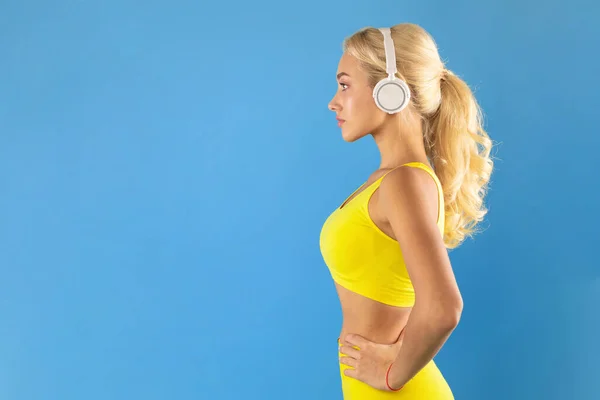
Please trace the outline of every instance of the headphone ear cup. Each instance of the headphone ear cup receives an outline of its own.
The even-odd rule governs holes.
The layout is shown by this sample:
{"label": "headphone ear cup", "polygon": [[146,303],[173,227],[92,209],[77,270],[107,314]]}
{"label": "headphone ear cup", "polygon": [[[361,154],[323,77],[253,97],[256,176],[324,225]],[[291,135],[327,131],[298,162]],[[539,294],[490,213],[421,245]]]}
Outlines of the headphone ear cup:
{"label": "headphone ear cup", "polygon": [[403,110],[408,104],[410,100],[410,90],[407,84],[402,80],[395,77],[391,78],[387,77],[378,82],[373,91],[373,97],[377,106],[383,111],[389,114],[394,114]]}

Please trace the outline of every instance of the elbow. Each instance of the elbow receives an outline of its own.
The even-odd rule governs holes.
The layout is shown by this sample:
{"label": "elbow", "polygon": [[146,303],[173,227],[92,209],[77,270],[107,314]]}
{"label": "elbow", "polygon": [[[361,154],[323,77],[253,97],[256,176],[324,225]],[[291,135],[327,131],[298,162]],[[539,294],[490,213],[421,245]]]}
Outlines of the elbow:
{"label": "elbow", "polygon": [[463,304],[462,298],[459,295],[458,297],[448,298],[447,299],[439,298],[434,301],[428,302],[429,304],[422,309],[427,310],[424,314],[427,320],[441,330],[446,331],[453,331],[458,325],[462,316]]}
{"label": "elbow", "polygon": [[460,321],[462,313],[463,306],[462,301],[455,303],[445,307],[443,314],[438,317],[439,324],[443,328],[451,331],[455,329],[458,325]]}
{"label": "elbow", "polygon": [[458,299],[444,301],[444,303],[439,309],[441,310],[437,317],[438,323],[443,329],[454,330],[458,325],[462,316],[463,304],[462,298],[459,297]]}

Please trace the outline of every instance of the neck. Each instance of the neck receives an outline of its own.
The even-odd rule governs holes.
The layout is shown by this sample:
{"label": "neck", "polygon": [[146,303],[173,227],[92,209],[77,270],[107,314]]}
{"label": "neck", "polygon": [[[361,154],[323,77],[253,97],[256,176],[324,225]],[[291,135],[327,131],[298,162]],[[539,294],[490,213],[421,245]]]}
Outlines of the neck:
{"label": "neck", "polygon": [[379,150],[381,158],[380,169],[387,169],[396,167],[406,163],[416,161],[428,164],[428,159],[423,141],[423,136],[420,122],[406,123],[397,123],[399,118],[392,118],[389,123],[384,125],[378,131],[371,133]]}

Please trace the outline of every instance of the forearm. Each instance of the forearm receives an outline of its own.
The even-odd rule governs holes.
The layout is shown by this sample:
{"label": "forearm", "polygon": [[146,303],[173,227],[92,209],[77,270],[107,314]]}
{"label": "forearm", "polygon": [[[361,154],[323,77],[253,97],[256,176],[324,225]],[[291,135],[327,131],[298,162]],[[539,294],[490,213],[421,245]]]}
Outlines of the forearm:
{"label": "forearm", "polygon": [[389,373],[389,382],[393,389],[404,385],[432,360],[447,340],[457,325],[461,313],[455,309],[439,310],[434,310],[430,307],[415,304],[403,333],[403,339],[399,352]]}

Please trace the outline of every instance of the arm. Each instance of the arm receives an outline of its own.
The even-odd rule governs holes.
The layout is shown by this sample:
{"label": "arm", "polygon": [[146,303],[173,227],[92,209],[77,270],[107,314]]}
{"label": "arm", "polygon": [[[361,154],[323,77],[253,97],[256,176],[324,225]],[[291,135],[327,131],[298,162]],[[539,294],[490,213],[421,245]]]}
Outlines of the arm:
{"label": "arm", "polygon": [[439,351],[459,322],[463,303],[443,240],[436,223],[438,204],[436,185],[427,173],[416,168],[404,167],[393,170],[381,184],[378,205],[386,217],[402,250],[406,264],[416,295],[415,304],[403,333],[403,341],[396,359],[389,373],[389,382],[394,389],[402,386],[418,373]]}

